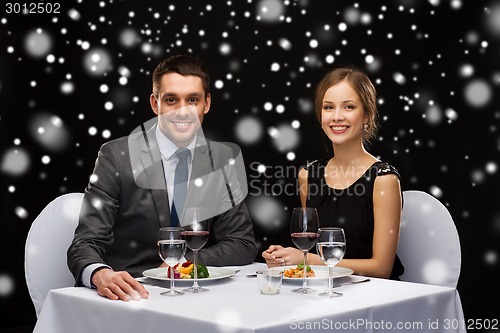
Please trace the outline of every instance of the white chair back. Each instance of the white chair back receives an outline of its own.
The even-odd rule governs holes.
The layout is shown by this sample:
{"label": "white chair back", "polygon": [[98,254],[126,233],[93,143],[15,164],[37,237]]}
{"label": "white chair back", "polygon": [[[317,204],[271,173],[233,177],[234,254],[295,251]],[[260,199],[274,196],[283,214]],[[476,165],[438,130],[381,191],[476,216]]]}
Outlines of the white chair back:
{"label": "white chair back", "polygon": [[75,283],[74,279],[67,266],[67,250],[72,241],[74,235],[74,231],[78,223],[79,215],[83,197],[83,193],[70,193],[58,197],[48,204],[37,217],[32,224],[27,237],[25,248],[25,276],[30,296],[34,304],[37,316],[38,317],[47,294],[51,289],[73,286]]}
{"label": "white chair back", "polygon": [[405,268],[405,272],[400,278],[405,281],[445,286],[456,288],[460,273],[461,263],[461,251],[458,233],[453,220],[446,207],[434,197],[424,192],[418,191],[403,191],[404,202],[398,251],[397,252]]}

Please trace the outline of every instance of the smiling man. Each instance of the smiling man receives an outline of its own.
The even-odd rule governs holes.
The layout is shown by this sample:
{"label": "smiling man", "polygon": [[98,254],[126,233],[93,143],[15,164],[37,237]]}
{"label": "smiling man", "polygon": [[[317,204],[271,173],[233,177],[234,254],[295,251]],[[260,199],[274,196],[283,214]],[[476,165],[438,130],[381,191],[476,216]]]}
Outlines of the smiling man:
{"label": "smiling man", "polygon": [[[144,287],[134,279],[147,269],[159,266],[161,262],[156,248],[158,228],[168,226],[183,225],[183,212],[186,207],[201,207],[208,211],[210,237],[206,245],[198,254],[198,261],[210,266],[243,265],[253,262],[257,253],[252,223],[244,200],[246,193],[246,179],[238,146],[210,141],[204,138],[201,126],[204,116],[209,112],[211,103],[209,74],[204,66],[195,57],[180,55],[168,58],[158,65],[153,74],[153,91],[150,97],[151,108],[157,117],[142,125],[129,136],[111,141],[101,147],[90,182],[86,189],[79,220],[74,239],[68,251],[68,266],[75,277],[77,286],[85,286],[96,289],[99,295],[115,300],[125,300],[147,298],[148,294]],[[178,200],[178,186],[185,190]],[[184,166],[183,172],[177,172],[180,165]],[[185,258],[189,260],[193,254],[187,253]]]}
{"label": "smiling man", "polygon": [[171,141],[180,147],[186,147],[191,143],[203,120],[204,115],[208,113],[210,109],[211,96],[209,92],[209,87],[208,74],[204,70],[189,66],[184,70],[173,71],[173,69],[162,63],[157,68],[153,74],[153,92],[150,97],[150,104],[155,114],[159,116],[159,126],[163,134]]}

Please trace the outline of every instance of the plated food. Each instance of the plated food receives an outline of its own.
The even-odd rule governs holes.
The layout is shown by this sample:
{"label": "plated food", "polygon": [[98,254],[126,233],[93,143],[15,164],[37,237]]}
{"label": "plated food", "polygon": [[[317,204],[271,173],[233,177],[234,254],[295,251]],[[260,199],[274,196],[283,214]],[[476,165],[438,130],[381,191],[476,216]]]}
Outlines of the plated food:
{"label": "plated food", "polygon": [[[304,265],[303,263],[299,263],[296,267],[292,267],[284,271],[284,276],[290,278],[303,278],[304,274]],[[316,276],[316,275],[313,269],[308,265],[307,266],[307,276],[308,278],[312,278]]]}
{"label": "plated food", "polygon": [[[210,275],[206,278],[199,279],[198,282],[216,281],[217,280],[227,278],[232,276],[236,273],[234,269],[226,267],[220,267],[206,266],[206,267]],[[143,271],[142,275],[145,277],[150,278],[155,280],[168,281],[170,280],[169,276],[167,273],[167,267],[156,267],[158,268],[153,268]],[[179,271],[176,275],[174,271],[174,276],[177,276],[174,281],[181,283],[187,283],[192,284],[192,279],[188,278],[181,279],[180,276]],[[194,276],[194,268],[192,272]]]}
{"label": "plated food", "polygon": [[[181,264],[177,264],[171,269],[167,270],[167,278],[170,278],[173,269],[174,279],[194,279],[194,264],[189,260]],[[197,279],[205,279],[210,277],[209,271],[205,265],[201,263],[197,263]]]}
{"label": "plated food", "polygon": [[[302,270],[303,265],[299,265],[300,269],[297,269],[297,266],[277,266],[269,269],[282,271],[284,274],[283,280],[288,282],[297,283],[301,283],[303,275]],[[310,282],[317,281],[328,281],[329,271],[329,267],[322,265],[310,265],[311,270],[308,273],[307,277]],[[348,276],[353,274],[353,270],[348,268],[338,267],[332,267],[333,278],[338,278]],[[314,276],[311,274],[314,273]]]}

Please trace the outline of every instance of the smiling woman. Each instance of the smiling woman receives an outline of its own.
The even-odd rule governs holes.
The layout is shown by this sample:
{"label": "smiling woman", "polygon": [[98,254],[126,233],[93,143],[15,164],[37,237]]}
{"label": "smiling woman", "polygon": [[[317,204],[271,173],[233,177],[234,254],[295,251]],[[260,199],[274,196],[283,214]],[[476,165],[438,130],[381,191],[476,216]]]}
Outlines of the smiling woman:
{"label": "smiling woman", "polygon": [[[309,164],[299,172],[298,179],[302,206],[317,208],[321,227],[339,227],[345,230],[347,249],[344,257],[337,266],[352,269],[355,274],[396,279],[403,273],[403,267],[396,254],[401,216],[402,201],[399,175],[394,167],[382,162],[366,151],[364,145],[375,133],[377,126],[376,92],[373,85],[365,73],[353,68],[339,68],[329,72],[318,84],[315,97],[316,115],[321,124],[323,131],[331,142],[334,153],[333,158],[316,161]],[[298,264],[302,260],[302,253],[294,248],[272,245],[262,254],[269,266]],[[307,260],[311,264],[323,264],[318,255],[310,254]]]}
{"label": "smiling woman", "polygon": [[363,128],[363,124],[368,121],[363,109],[357,93],[346,80],[330,87],[324,94],[321,118],[322,127],[325,133],[334,145],[350,138],[362,137]]}
{"label": "smiling woman", "polygon": [[[316,89],[315,96],[315,113],[319,122],[329,121],[329,117],[325,117],[324,113],[332,112],[335,108],[334,101],[341,106],[343,110],[361,110],[363,117],[363,127],[364,131],[362,135],[363,141],[366,142],[375,136],[378,126],[377,122],[378,114],[376,104],[376,91],[373,85],[367,76],[358,70],[347,68],[339,68],[329,73],[321,80]],[[338,113],[335,117],[342,117]],[[333,100],[338,97],[341,100]]]}

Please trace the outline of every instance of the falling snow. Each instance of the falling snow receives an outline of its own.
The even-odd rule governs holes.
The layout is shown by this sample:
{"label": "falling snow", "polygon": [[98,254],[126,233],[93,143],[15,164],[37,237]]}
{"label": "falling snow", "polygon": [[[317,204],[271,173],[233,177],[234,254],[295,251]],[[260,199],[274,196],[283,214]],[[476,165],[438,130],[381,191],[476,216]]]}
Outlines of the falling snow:
{"label": "falling snow", "polygon": [[245,144],[252,144],[256,142],[261,139],[263,132],[262,123],[256,118],[251,116],[247,116],[239,120],[235,127],[236,135],[239,141]]}
{"label": "falling snow", "polygon": [[1,274],[0,277],[0,298],[2,298],[6,297],[10,295],[14,292],[14,288],[15,284],[14,280],[12,277],[5,274]]}
{"label": "falling snow", "polygon": [[43,57],[49,53],[51,49],[53,44],[52,37],[41,29],[37,29],[34,31],[32,31],[27,34],[24,41],[24,48],[28,54],[35,58],[39,58]]}
{"label": "falling snow", "polygon": [[21,148],[10,148],[4,152],[0,162],[0,166],[2,173],[6,175],[16,176],[21,176],[27,172],[30,166],[30,155],[25,149]]}
{"label": "falling snow", "polygon": [[491,88],[487,82],[481,79],[477,79],[470,82],[466,85],[464,93],[465,100],[472,106],[477,108],[481,108],[485,106],[489,103],[492,96],[492,92]]}
{"label": "falling snow", "polygon": [[[242,147],[246,166],[257,163],[256,177],[265,178],[269,169],[286,166],[300,167],[308,161],[328,156],[332,147],[323,136],[315,114],[314,86],[328,69],[344,65],[357,67],[367,72],[377,88],[380,131],[368,149],[400,170],[402,190],[415,189],[428,192],[447,205],[463,238],[463,256],[477,264],[474,269],[498,268],[498,246],[489,244],[472,245],[474,236],[493,233],[495,245],[500,237],[499,207],[486,200],[497,192],[500,145],[500,68],[497,63],[500,46],[500,4],[496,1],[431,0],[427,1],[400,0],[381,5],[376,2],[251,0],[207,3],[176,1],[164,6],[125,5],[122,1],[95,2],[75,1],[59,16],[40,16],[35,20],[0,14],[0,131],[1,135],[0,166],[2,200],[3,220],[27,225],[37,216],[42,202],[66,192],[83,192],[92,172],[98,148],[105,142],[129,134],[131,130],[153,115],[150,109],[151,75],[156,64],[169,55],[181,53],[193,54],[206,63],[211,75],[212,106],[206,117],[207,129],[217,140],[234,142]],[[274,195],[248,197],[248,202],[259,244],[277,243],[287,232],[287,210],[298,204],[296,195],[276,195],[286,183],[294,186],[295,177],[269,178]],[[0,298],[19,290],[11,275],[3,274],[0,278]],[[435,261],[422,271],[437,281],[447,274],[446,265]],[[460,290],[464,304],[470,304],[473,294]],[[470,285],[470,274],[464,266],[463,285]],[[231,320],[237,324],[240,319],[233,316]],[[19,235],[20,245],[26,237]],[[99,208],[103,202],[93,202]]]}

